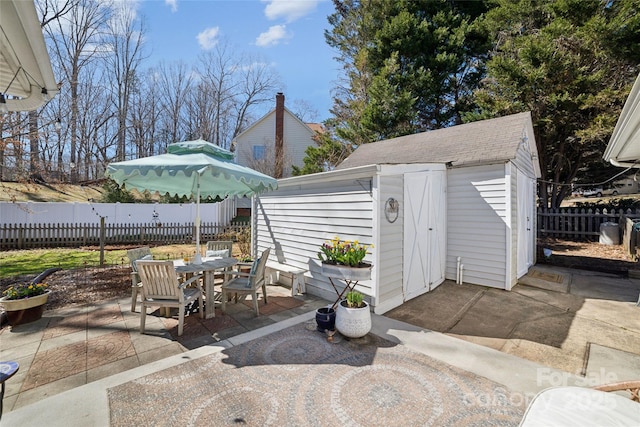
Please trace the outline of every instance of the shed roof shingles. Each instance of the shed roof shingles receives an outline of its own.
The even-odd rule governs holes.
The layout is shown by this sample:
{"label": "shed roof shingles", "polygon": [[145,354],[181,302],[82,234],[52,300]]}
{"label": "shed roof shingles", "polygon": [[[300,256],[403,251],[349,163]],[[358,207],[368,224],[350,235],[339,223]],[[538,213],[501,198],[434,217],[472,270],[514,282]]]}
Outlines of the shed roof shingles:
{"label": "shed roof shingles", "polygon": [[455,166],[470,164],[486,164],[515,159],[518,145],[522,141],[523,133],[531,119],[529,111],[503,117],[481,121],[389,139],[360,146],[335,169],[343,169],[373,164],[446,163],[450,162]]}

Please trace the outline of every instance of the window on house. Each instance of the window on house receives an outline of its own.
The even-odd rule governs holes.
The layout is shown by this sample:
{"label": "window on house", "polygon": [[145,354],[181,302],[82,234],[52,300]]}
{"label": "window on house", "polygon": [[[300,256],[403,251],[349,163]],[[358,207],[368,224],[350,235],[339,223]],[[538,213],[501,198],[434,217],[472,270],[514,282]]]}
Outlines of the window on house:
{"label": "window on house", "polygon": [[263,145],[254,145],[253,148],[253,159],[256,160],[260,160],[264,159],[265,155],[265,151],[266,147]]}

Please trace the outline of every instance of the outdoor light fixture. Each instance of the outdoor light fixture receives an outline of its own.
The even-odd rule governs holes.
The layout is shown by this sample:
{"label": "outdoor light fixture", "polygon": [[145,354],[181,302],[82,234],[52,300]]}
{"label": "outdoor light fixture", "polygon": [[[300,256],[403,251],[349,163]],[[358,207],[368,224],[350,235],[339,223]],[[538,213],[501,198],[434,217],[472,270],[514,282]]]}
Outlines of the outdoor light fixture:
{"label": "outdoor light fixture", "polygon": [[62,129],[61,121],[62,120],[58,117],[55,122],[54,126],[57,131],[58,129],[58,131]]}
{"label": "outdoor light fixture", "polygon": [[10,111],[8,111],[8,107],[6,102],[5,95],[1,93],[0,94],[0,114],[6,114]]}
{"label": "outdoor light fixture", "polygon": [[50,97],[46,88],[42,88],[42,90],[41,92],[43,101],[48,102],[50,99]]}

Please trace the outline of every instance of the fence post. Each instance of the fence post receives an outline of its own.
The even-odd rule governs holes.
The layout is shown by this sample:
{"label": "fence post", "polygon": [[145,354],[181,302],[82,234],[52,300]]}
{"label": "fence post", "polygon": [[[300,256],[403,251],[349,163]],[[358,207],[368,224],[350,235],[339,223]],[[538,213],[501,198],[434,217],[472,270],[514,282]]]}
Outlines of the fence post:
{"label": "fence post", "polygon": [[105,237],[106,233],[105,232],[105,217],[100,217],[100,266],[103,267],[104,265],[104,261]]}

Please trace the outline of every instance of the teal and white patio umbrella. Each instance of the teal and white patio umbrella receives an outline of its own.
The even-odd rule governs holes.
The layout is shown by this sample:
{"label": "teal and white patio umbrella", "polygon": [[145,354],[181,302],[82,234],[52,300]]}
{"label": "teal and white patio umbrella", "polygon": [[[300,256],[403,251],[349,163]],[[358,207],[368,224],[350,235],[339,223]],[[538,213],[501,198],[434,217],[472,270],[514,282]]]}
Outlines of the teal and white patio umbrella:
{"label": "teal and white patio umbrella", "polygon": [[200,197],[249,196],[277,188],[277,180],[252,169],[234,163],[232,153],[204,140],[170,143],[165,154],[112,163],[107,166],[105,175],[126,188],[180,196],[196,197],[196,262],[201,262],[200,255]]}

